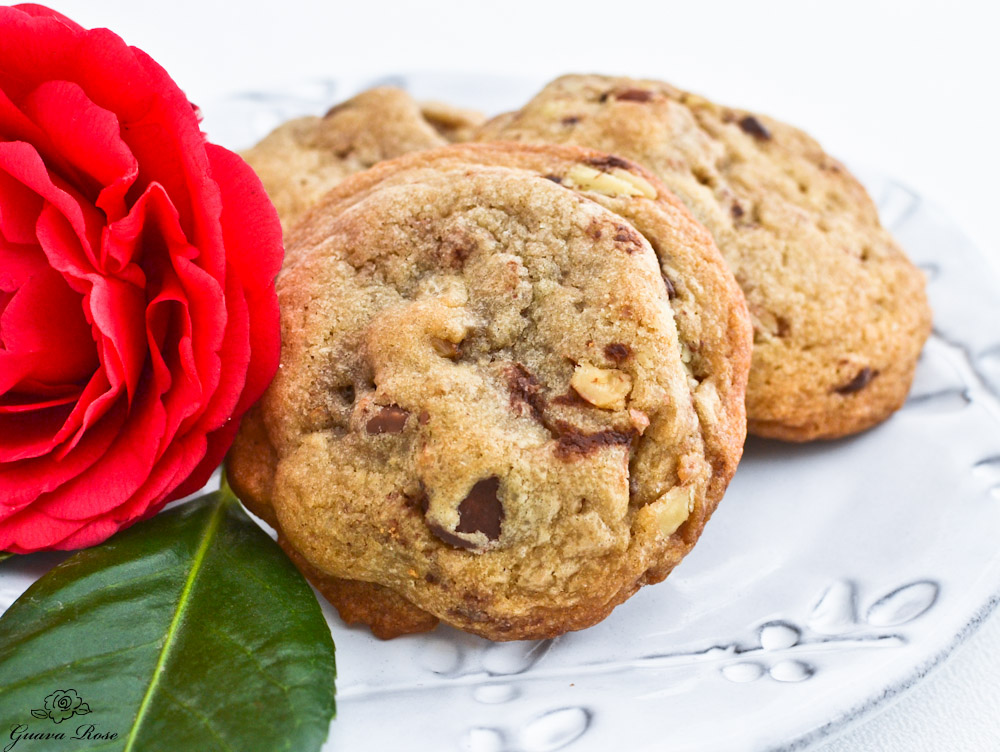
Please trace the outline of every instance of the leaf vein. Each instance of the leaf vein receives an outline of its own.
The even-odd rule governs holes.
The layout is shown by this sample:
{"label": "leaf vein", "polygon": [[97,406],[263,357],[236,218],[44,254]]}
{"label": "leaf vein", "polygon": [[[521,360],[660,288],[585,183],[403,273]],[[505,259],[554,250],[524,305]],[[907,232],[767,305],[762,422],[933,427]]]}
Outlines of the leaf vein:
{"label": "leaf vein", "polygon": [[178,602],[174,616],[167,630],[162,648],[149,685],[145,693],[122,752],[132,752],[141,726],[148,711],[154,693],[159,685],[162,674],[178,633],[181,620],[186,608],[196,579],[204,563],[210,543],[218,529],[227,505],[221,500],[212,512],[198,546]]}

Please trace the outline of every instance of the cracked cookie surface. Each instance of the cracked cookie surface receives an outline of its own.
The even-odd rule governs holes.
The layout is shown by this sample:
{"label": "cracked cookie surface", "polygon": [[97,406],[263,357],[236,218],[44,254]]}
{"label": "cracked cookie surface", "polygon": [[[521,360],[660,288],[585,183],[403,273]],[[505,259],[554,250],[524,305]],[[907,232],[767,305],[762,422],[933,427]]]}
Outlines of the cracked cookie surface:
{"label": "cracked cookie surface", "polygon": [[570,75],[554,80],[521,110],[493,118],[475,136],[479,139],[573,144],[600,149],[642,163],[675,192],[712,235],[746,295],[754,327],[754,352],[747,398],[749,431],[758,435],[798,441],[849,435],[873,426],[902,406],[911,383],[919,354],[931,328],[923,274],[911,264],[879,221],[875,206],[857,180],[805,133],[770,118],[716,104],[661,82],[591,75]]}
{"label": "cracked cookie surface", "polygon": [[430,628],[439,620],[493,639],[543,638],[598,622],[642,585],[662,580],[693,546],[735,471],[745,434],[744,396],[751,337],[744,299],[708,235],[652,175],[634,164],[575,146],[454,145],[386,162],[339,185],[293,231],[278,286],[283,328],[282,368],[263,400],[245,419],[228,462],[230,481],[250,508],[277,527],[284,546],[347,621],[362,621],[383,637]]}
{"label": "cracked cookie surface", "polygon": [[418,103],[401,89],[385,86],[367,90],[333,107],[322,117],[309,116],[295,119],[281,125],[242,155],[260,177],[268,194],[278,211],[283,227],[286,231],[325,193],[349,175],[368,168],[380,161],[400,156],[413,151],[441,146],[452,141],[466,139],[482,118],[475,112],[436,102]]}

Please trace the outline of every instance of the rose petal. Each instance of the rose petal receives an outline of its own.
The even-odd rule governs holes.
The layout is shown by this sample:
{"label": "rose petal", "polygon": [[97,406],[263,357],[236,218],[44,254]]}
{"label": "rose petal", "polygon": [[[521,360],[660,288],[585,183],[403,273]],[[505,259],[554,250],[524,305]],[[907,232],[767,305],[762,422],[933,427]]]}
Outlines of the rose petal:
{"label": "rose petal", "polygon": [[133,51],[117,36],[106,29],[83,30],[63,17],[33,17],[17,9],[0,7],[0,44],[4,65],[0,67],[0,87],[16,102],[22,100],[38,81],[53,80],[75,81],[88,93],[95,104],[115,112],[126,119],[142,116],[156,92],[143,66],[139,64]]}
{"label": "rose petal", "polygon": [[[0,462],[7,463],[40,456],[51,452],[53,445],[52,439],[71,411],[71,406],[59,406],[30,413],[6,413],[0,416]],[[0,367],[5,366],[6,354],[0,352]]]}
{"label": "rose petal", "polygon": [[0,232],[9,244],[28,245],[36,245],[36,239],[34,230],[37,219],[44,203],[42,197],[4,171],[0,170]]}
{"label": "rose petal", "polygon": [[75,403],[79,397],[82,390],[77,387],[56,387],[56,389],[67,389],[72,390],[43,396],[37,392],[47,390],[30,381],[30,387],[27,394],[8,393],[0,398],[0,414],[25,413],[68,404]]}
{"label": "rose petal", "polygon": [[[115,407],[108,411],[104,418],[90,429],[72,452],[60,457],[48,453],[44,456],[0,465],[0,519],[27,504],[40,495],[57,488],[69,479],[78,476],[104,455],[111,443],[118,434],[127,414],[125,400],[120,400]],[[4,425],[6,417],[0,415],[0,426]],[[10,435],[8,431],[2,430],[0,436]]]}
{"label": "rose petal", "polygon": [[55,19],[74,30],[83,31],[83,27],[64,15],[52,9],[42,5],[26,3],[12,6],[13,8],[23,12],[29,16],[41,18],[44,17]]}
{"label": "rose petal", "polygon": [[32,276],[50,268],[43,253],[36,245],[17,245],[8,243],[0,237],[0,291],[13,292],[20,288]]}
{"label": "rose petal", "polygon": [[46,81],[31,93],[23,104],[23,111],[46,135],[53,148],[58,151],[64,163],[73,166],[75,175],[63,175],[79,190],[89,185],[92,190],[84,192],[111,220],[118,219],[126,213],[124,197],[139,173],[137,161],[121,137],[119,124],[115,114],[94,104],[77,83],[66,81]]}
{"label": "rose petal", "polygon": [[66,421],[53,438],[53,450],[57,459],[63,458],[82,440],[84,433],[110,410],[119,398],[122,391],[121,385],[113,386],[109,382],[105,371],[102,367],[96,371],[81,393]]}
{"label": "rose petal", "polygon": [[48,202],[39,215],[39,220],[47,208],[62,215],[76,242],[61,244],[56,250],[60,251],[53,257],[47,253],[50,264],[56,269],[70,276],[80,277],[95,270],[96,260],[93,249],[99,246],[102,233],[103,220],[98,211],[81,199],[77,192],[57,176],[51,176],[37,151],[29,144],[18,142],[0,143],[0,169]]}
{"label": "rose petal", "polygon": [[[89,313],[98,347],[98,354],[113,387],[124,383],[131,398],[135,393],[145,358],[145,347],[139,322],[144,305],[144,291],[125,281],[84,270],[70,263],[65,265],[68,279],[91,285],[85,299],[85,310]],[[54,267],[73,255],[74,244],[77,237],[64,216],[51,205],[47,205],[39,218],[37,232],[40,244]]]}
{"label": "rose petal", "polygon": [[280,355],[279,307],[273,281],[282,267],[283,251],[281,228],[276,211],[267,198],[259,178],[241,158],[223,148],[209,143],[206,148],[212,163],[213,174],[225,199],[222,220],[228,263],[238,278],[246,296],[249,321],[251,360],[248,366],[246,383],[234,414],[239,417],[261,396],[277,371]]}
{"label": "rose petal", "polygon": [[[25,282],[9,302],[0,318],[0,335],[8,352],[33,352],[44,356],[30,374],[33,379],[54,385],[65,385],[86,380],[98,365],[97,354],[90,332],[90,327],[83,314],[82,297],[69,288],[61,276],[51,269],[44,269]],[[45,311],[45,316],[39,316],[38,311]]]}
{"label": "rose petal", "polygon": [[71,479],[31,503],[30,508],[52,517],[70,520],[86,520],[108,512],[126,502],[152,473],[160,442],[164,421],[164,411],[156,396],[146,389],[140,393],[118,435],[102,457],[89,467],[86,473]]}

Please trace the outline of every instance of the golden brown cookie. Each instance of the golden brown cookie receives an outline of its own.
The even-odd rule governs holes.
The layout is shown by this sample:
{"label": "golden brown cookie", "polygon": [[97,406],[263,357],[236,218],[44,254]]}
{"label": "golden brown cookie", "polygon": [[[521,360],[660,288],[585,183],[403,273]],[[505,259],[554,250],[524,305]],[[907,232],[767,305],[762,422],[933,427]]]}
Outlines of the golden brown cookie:
{"label": "golden brown cookie", "polygon": [[429,628],[439,620],[492,639],[542,638],[595,624],[642,585],[662,580],[693,546],[735,471],[745,434],[744,393],[752,341],[745,301],[709,236],[651,174],[633,164],[574,146],[453,145],[386,162],[341,183],[295,227],[278,284],[284,343],[280,372],[259,406],[245,419],[227,465],[232,485],[251,508],[278,528],[284,546],[347,620],[368,623],[382,637]]}
{"label": "golden brown cookie", "polygon": [[672,190],[711,233],[747,297],[754,328],[754,349],[747,401],[750,433],[796,441],[844,436],[878,424],[904,403],[931,320],[922,276],[880,224],[875,207],[859,182],[803,132],[766,117],[719,105],[661,82],[576,74],[554,80],[518,112],[501,115],[485,125],[475,138],[583,145],[642,162]]}
{"label": "golden brown cookie", "polygon": [[308,116],[284,123],[242,155],[258,174],[278,211],[285,231],[327,191],[349,175],[368,168],[380,161],[418,150],[436,147],[467,136],[482,119],[473,111],[456,108],[440,103],[419,104],[401,89],[386,86],[368,90],[332,108],[322,117]]}

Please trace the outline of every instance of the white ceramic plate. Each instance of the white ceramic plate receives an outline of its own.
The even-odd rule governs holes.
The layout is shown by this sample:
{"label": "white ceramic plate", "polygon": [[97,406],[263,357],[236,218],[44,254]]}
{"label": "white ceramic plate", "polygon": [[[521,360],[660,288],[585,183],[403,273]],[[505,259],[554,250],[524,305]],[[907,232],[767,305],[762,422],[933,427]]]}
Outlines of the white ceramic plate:
{"label": "white ceramic plate", "polygon": [[[443,627],[429,634],[380,642],[363,629],[348,628],[325,606],[338,649],[338,714],[325,749],[425,752],[570,752],[800,749],[861,716],[920,679],[991,612],[1000,592],[1000,406],[1000,274],[948,219],[908,189],[877,175],[863,175],[887,225],[928,276],[935,321],[908,404],[886,424],[853,439],[802,446],[752,439],[731,488],[696,549],[664,584],[643,589],[601,624],[549,641],[496,644]],[[243,95],[206,107],[206,128],[213,139],[237,149],[246,146],[287,117],[322,110],[376,81],[307,83],[281,94]],[[527,99],[540,82],[447,76],[393,77],[421,98],[437,98],[495,113]],[[0,566],[0,608],[4,608],[57,558],[35,555]]]}

